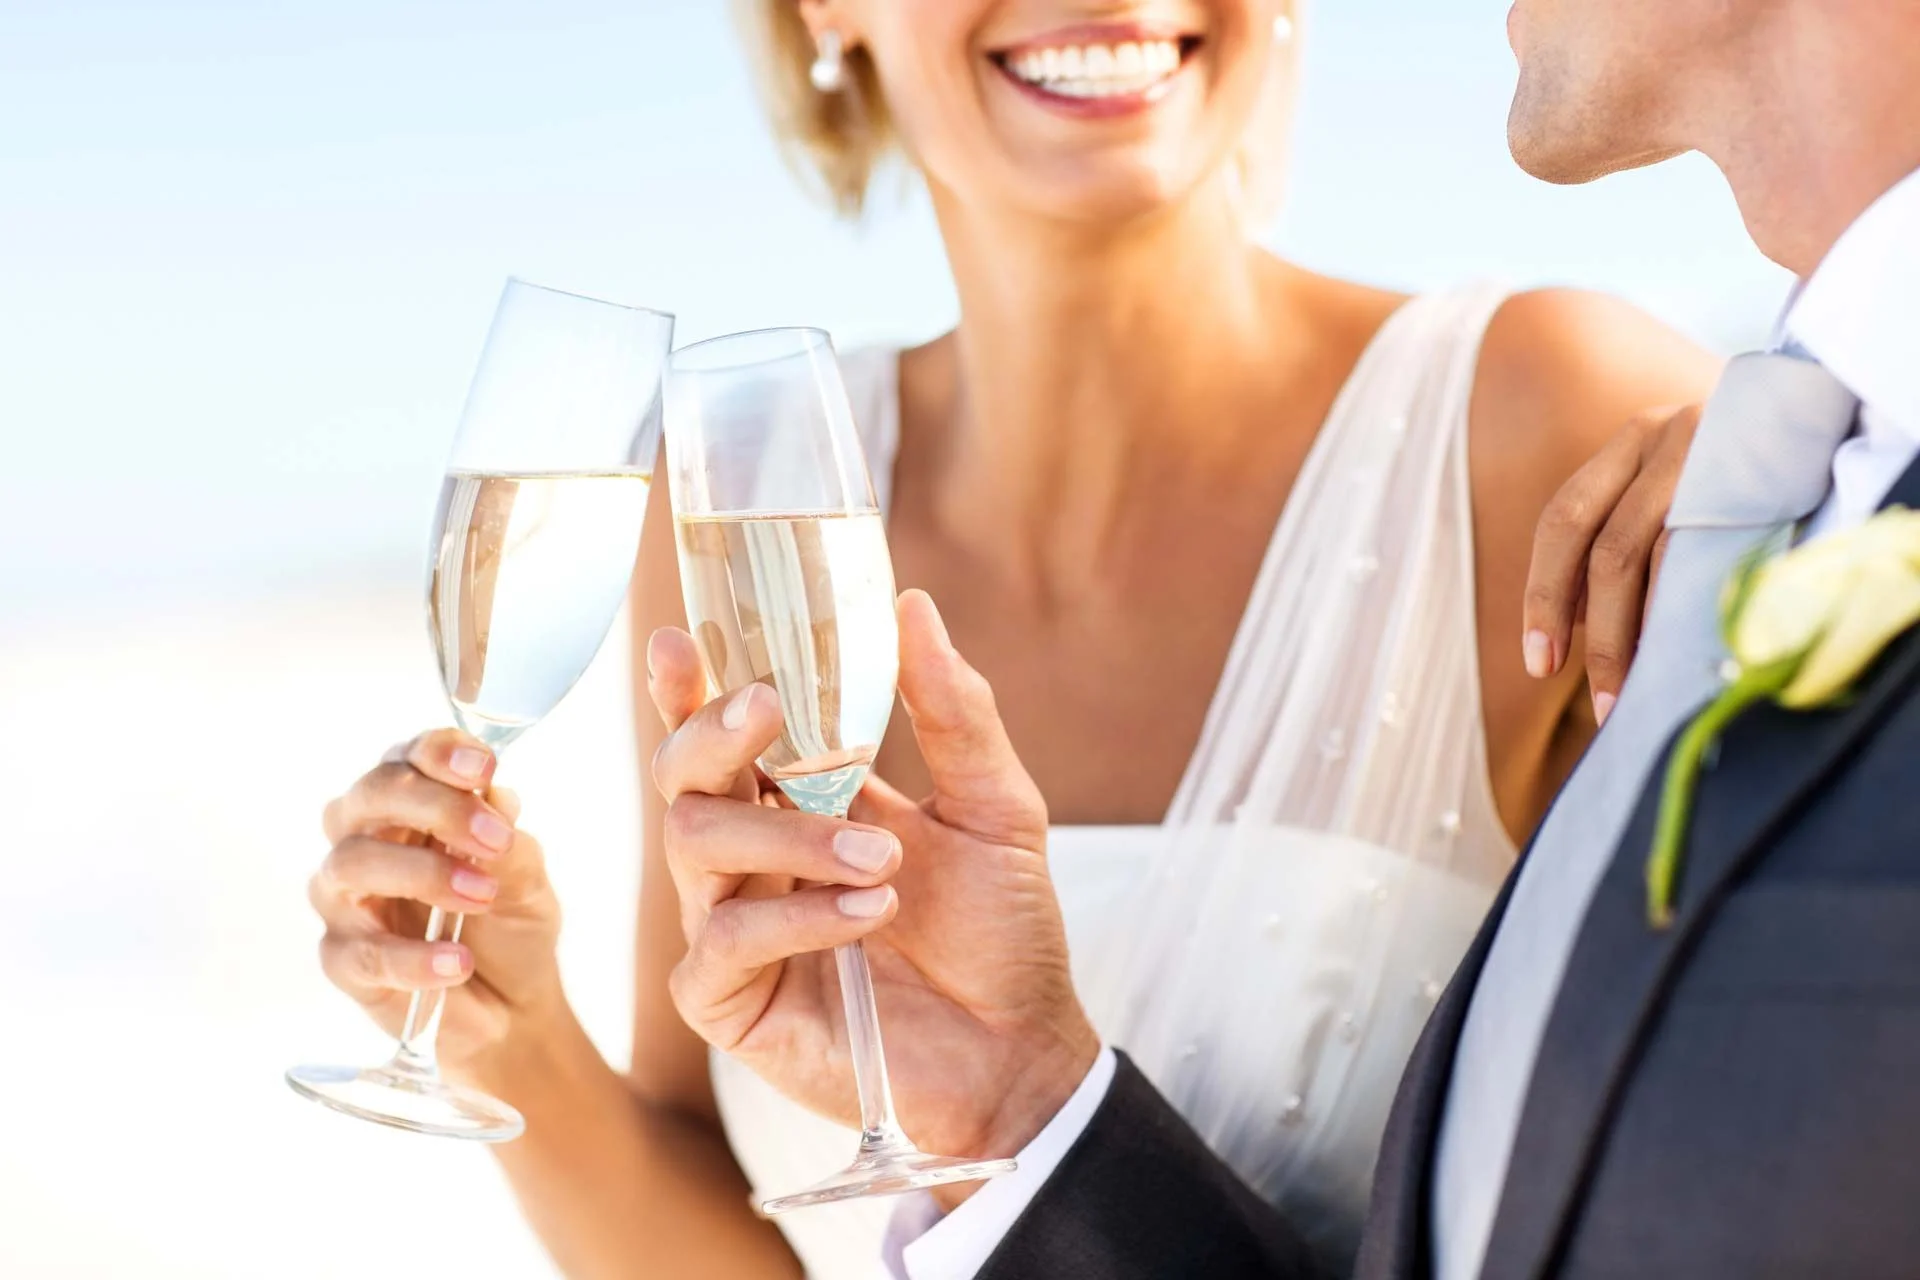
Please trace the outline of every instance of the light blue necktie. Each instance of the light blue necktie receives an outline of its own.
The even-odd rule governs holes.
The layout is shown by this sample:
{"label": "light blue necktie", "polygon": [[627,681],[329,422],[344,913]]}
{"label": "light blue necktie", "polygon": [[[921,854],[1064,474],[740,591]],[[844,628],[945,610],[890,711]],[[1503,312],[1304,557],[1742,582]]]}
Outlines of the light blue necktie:
{"label": "light blue necktie", "polygon": [[1814,362],[1783,354],[1751,354],[1731,361],[1707,408],[1688,457],[1667,523],[1672,534],[1634,666],[1605,727],[1555,802],[1533,843],[1474,993],[1461,1035],[1435,1157],[1434,1226],[1435,1280],[1470,1280],[1480,1272],[1541,1037],[1592,893],[1606,868],[1654,763],[1683,718],[1716,692],[1726,655],[1718,631],[1720,588],[1741,557],[1768,535],[1816,510],[1828,491],[1833,454],[1852,426],[1859,405],[1840,383]]}

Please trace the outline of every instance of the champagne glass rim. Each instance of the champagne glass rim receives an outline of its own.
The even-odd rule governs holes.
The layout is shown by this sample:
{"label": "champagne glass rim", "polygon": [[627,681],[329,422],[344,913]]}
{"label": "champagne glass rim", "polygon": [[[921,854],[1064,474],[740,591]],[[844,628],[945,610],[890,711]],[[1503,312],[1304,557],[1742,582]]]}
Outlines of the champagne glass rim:
{"label": "champagne glass rim", "polygon": [[643,314],[673,323],[678,319],[673,313],[646,306],[619,302],[582,293],[577,291],[559,288],[543,284],[515,275],[508,275],[506,287],[532,290],[575,300],[588,302],[621,310]]}
{"label": "champagne glass rim", "polygon": [[[823,350],[832,351],[831,335],[819,326],[769,326],[715,335],[676,348],[669,356],[669,368],[681,372],[707,373],[746,368]],[[747,355],[722,362],[702,363],[712,353],[706,349],[728,344],[770,345],[778,338],[798,339],[790,348],[761,355]],[[685,358],[694,355],[694,362],[690,366]]]}

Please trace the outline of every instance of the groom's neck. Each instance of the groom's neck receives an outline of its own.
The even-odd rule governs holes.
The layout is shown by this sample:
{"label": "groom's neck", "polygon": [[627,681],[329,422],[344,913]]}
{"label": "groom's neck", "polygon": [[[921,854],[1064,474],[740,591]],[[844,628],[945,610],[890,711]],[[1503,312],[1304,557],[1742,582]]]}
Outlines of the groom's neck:
{"label": "groom's neck", "polygon": [[1776,8],[1766,35],[1750,43],[1740,66],[1705,83],[1700,147],[1725,173],[1751,236],[1767,256],[1802,277],[1809,275],[1848,226],[1881,194],[1920,167],[1920,6],[1883,0],[1810,1]]}

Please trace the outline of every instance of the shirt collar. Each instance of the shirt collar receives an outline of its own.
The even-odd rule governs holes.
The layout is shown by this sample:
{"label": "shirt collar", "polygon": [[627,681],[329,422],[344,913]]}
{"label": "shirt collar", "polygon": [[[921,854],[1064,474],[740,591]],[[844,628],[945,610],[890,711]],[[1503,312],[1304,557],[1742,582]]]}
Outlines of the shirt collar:
{"label": "shirt collar", "polygon": [[1913,342],[1920,333],[1920,174],[1919,170],[1881,195],[1841,236],[1810,277],[1796,285],[1776,331],[1776,346],[1789,350],[1798,347],[1818,360],[1867,406],[1881,425],[1920,443],[1920,361],[1915,360]]}

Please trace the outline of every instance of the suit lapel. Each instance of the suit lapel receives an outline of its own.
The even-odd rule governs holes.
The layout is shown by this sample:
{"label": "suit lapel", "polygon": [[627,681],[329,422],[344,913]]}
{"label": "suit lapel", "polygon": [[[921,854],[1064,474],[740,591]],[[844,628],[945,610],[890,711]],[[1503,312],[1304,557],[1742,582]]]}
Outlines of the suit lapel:
{"label": "suit lapel", "polygon": [[1882,508],[1893,506],[1902,506],[1911,509],[1920,509],[1920,460],[1916,460],[1896,483],[1883,501]]}
{"label": "suit lapel", "polygon": [[1430,1274],[1430,1219],[1433,1156],[1458,1043],[1473,992],[1510,898],[1524,855],[1516,864],[1424,1028],[1403,1075],[1384,1136],[1372,1194],[1369,1221],[1355,1269],[1356,1280],[1422,1280]]}
{"label": "suit lapel", "polygon": [[[1655,770],[1586,915],[1536,1062],[1483,1272],[1486,1276],[1547,1276],[1558,1262],[1612,1118],[1642,1048],[1657,1025],[1664,1001],[1713,915],[1740,879],[1920,676],[1920,631],[1898,639],[1862,680],[1855,700],[1844,709],[1793,713],[1766,703],[1736,721],[1723,740],[1717,765],[1702,776],[1671,928],[1657,933],[1646,923],[1644,877],[1664,767]],[[1920,462],[1888,494],[1888,502],[1920,507]]]}

